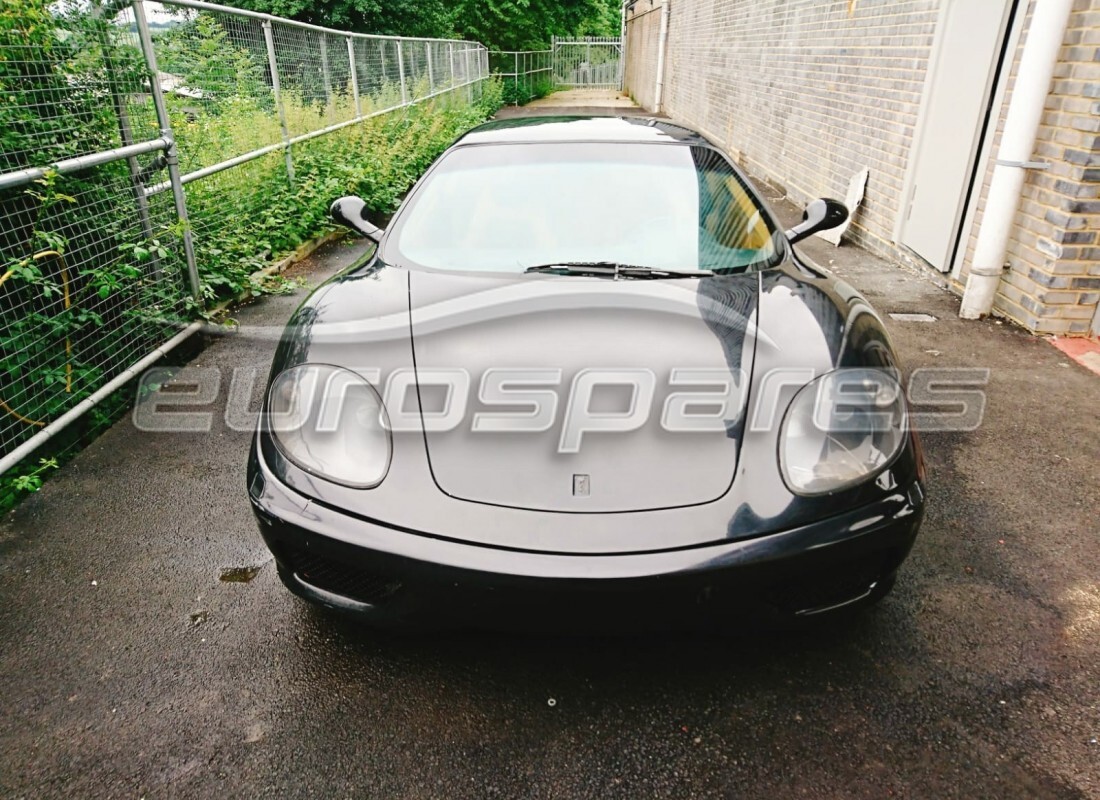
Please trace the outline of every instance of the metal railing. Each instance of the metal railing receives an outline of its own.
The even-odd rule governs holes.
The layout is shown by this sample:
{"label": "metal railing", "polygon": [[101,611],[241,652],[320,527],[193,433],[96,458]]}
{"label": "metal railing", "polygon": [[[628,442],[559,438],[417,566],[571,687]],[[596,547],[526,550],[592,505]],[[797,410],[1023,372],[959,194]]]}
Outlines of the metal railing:
{"label": "metal railing", "polygon": [[[245,275],[292,247],[296,220],[283,218],[272,200],[281,192],[303,192],[329,179],[329,164],[363,143],[347,137],[368,136],[366,121],[435,98],[468,103],[478,97],[489,70],[487,50],[476,42],[367,35],[336,30],[194,0],[116,2],[112,8],[75,0],[15,0],[14,23],[0,31],[0,370],[0,474],[104,398],[139,366],[185,338],[200,307],[224,289],[210,265],[232,263]],[[234,229],[254,218],[271,233],[266,251],[257,253],[254,241],[233,241]]]}
{"label": "metal railing", "polygon": [[581,39],[569,40],[553,38],[551,49],[532,51],[493,51],[489,53],[489,65],[491,73],[502,79],[505,101],[518,105],[558,89],[588,88],[621,90],[624,74],[622,38],[617,37],[586,37]]}
{"label": "metal railing", "polygon": [[502,79],[505,99],[515,105],[524,103],[553,89],[553,71],[552,50],[541,50],[537,51],[490,51],[489,56],[489,64],[491,72]]}
{"label": "metal railing", "polygon": [[[477,87],[488,74],[487,50],[477,42],[350,33],[247,11],[231,9],[198,0],[164,0],[163,7],[200,11],[214,18],[234,43],[249,53],[263,52],[266,81],[255,87],[248,97],[274,103],[279,126],[277,139],[212,164],[203,164],[203,156],[213,151],[198,148],[182,156],[191,169],[180,177],[183,185],[282,150],[290,182],[294,179],[293,146],[401,108],[465,88],[471,100]],[[166,189],[165,183],[150,187],[150,194]],[[205,98],[199,97],[194,104],[202,106]],[[224,79],[235,80],[232,73]]]}

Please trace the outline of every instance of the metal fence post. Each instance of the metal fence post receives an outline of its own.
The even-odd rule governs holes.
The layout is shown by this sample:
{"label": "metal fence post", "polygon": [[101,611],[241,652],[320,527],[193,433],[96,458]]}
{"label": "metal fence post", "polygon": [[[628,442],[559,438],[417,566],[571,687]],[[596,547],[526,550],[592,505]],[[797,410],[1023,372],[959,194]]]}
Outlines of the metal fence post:
{"label": "metal fence post", "polygon": [[407,104],[407,93],[405,72],[403,54],[402,42],[398,39],[397,44],[397,57],[398,63],[402,105]]}
{"label": "metal fence post", "polygon": [[553,84],[557,84],[557,36],[552,36],[550,59],[551,73],[551,79]]}
{"label": "metal fence post", "polygon": [[[109,34],[110,23],[96,13],[97,9],[93,9],[93,15],[96,19],[96,30],[102,53],[105,70],[113,107],[118,123],[121,144],[125,147],[135,144],[126,103],[119,91],[114,79],[116,71]],[[142,170],[136,157],[132,156],[126,159],[131,181],[131,188],[134,198],[143,235],[147,239],[152,239],[154,235],[148,200],[143,183]],[[153,271],[159,270],[159,257],[151,253],[150,265]]]}
{"label": "metal fence post", "polygon": [[[49,283],[73,281],[76,271],[117,267],[124,245],[135,246],[142,280],[99,295],[86,292],[65,303],[38,303],[37,289],[15,274],[2,288],[9,309],[0,313],[11,328],[29,308],[27,343],[9,343],[27,369],[4,383],[4,398],[12,408],[0,430],[0,475],[97,405],[205,323],[184,321],[179,332],[164,327],[208,303],[213,289],[208,282],[221,239],[234,233],[234,221],[225,211],[224,176],[240,186],[243,204],[262,203],[266,173],[279,180],[278,152],[283,152],[287,179],[297,189],[296,169],[311,146],[362,130],[365,119],[392,119],[396,98],[407,108],[446,93],[448,108],[463,102],[456,90],[464,85],[473,101],[485,96],[483,80],[494,71],[486,48],[475,42],[418,38],[404,40],[412,50],[407,64],[400,38],[368,36],[219,5],[213,0],[80,0],[73,15],[57,12],[49,21],[51,37],[66,43],[66,64],[39,81],[43,70],[55,70],[56,54],[29,52],[20,56],[37,71],[30,74],[42,91],[28,117],[50,123],[28,128],[0,172],[0,191],[15,191],[49,175],[84,176],[99,188],[73,198],[73,207],[48,221],[65,238],[65,259],[41,264]],[[208,118],[214,104],[260,98],[266,127],[277,121],[281,132],[257,140],[259,132],[236,128],[213,146],[185,136],[183,116]],[[161,4],[173,15],[213,20],[218,49],[203,71],[187,70],[187,61],[210,55],[201,36],[163,40],[157,32]],[[104,116],[93,127],[103,135],[70,140],[57,134],[57,126],[75,122],[65,116],[93,110],[96,102]],[[0,219],[0,231],[45,222],[43,204],[19,197],[11,218]],[[37,341],[43,343],[42,361],[70,367],[73,381],[42,379]],[[71,338],[56,331],[77,310],[89,316]],[[517,76],[530,93],[531,67],[536,60],[521,52]],[[14,257],[48,256],[21,239]],[[82,96],[73,104],[57,93],[67,85]],[[400,61],[391,78],[400,80],[400,97],[389,80],[395,54]],[[11,86],[0,87],[0,105],[13,98]],[[172,252],[156,247],[138,247],[156,237]],[[354,102],[355,117],[346,113],[345,93]],[[345,52],[351,75],[341,75]],[[428,87],[420,85],[424,68],[427,61]],[[205,260],[202,270],[196,265],[199,248]],[[166,69],[176,75],[157,71],[162,57]],[[281,255],[258,252],[259,260]],[[183,143],[174,139],[177,121]]]}
{"label": "metal fence post", "polygon": [[355,56],[354,41],[352,37],[348,36],[346,42],[350,68],[350,74],[351,84],[355,113],[356,117],[360,116],[362,112],[361,113],[359,90]]}
{"label": "metal fence post", "polygon": [[198,272],[191,229],[189,223],[183,186],[180,177],[177,149],[163,93],[159,82],[157,60],[148,23],[144,11],[143,0],[133,0],[132,5],[141,48],[143,52],[149,76],[151,93],[162,137],[171,143],[165,154],[176,214],[181,224],[185,259],[191,292],[196,302],[202,302],[202,289]]}
{"label": "metal fence post", "polygon": [[469,57],[470,51],[468,44],[464,49],[464,79],[467,89],[467,97],[468,103],[472,103],[473,97],[471,80],[470,79],[470,61]]}
{"label": "metal fence post", "polygon": [[427,63],[427,71],[429,83],[429,92],[434,94],[434,80],[433,71],[432,48],[432,42],[425,42],[425,48]]}
{"label": "metal fence post", "polygon": [[319,33],[322,78],[325,96],[326,105],[331,104],[332,100],[332,94],[327,44],[327,34]]}
{"label": "metal fence post", "polygon": [[273,92],[279,118],[284,146],[285,160],[289,183],[294,183],[294,171],[289,133],[284,106],[282,100],[281,91],[272,26],[270,20],[263,20],[261,24],[263,29],[271,76]]}

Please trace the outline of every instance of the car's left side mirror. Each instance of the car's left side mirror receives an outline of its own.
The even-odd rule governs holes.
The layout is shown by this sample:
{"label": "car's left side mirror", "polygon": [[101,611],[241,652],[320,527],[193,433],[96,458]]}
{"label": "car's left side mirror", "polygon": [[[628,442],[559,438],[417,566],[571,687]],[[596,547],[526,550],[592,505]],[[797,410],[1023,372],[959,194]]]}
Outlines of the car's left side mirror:
{"label": "car's left side mirror", "polygon": [[382,239],[383,230],[368,220],[366,203],[361,198],[354,196],[345,196],[334,201],[330,208],[330,215],[335,222],[348,228],[377,243]]}
{"label": "car's left side mirror", "polygon": [[818,232],[832,229],[842,224],[848,217],[848,210],[844,204],[834,199],[826,198],[821,198],[810,201],[803,214],[803,221],[798,225],[786,231],[786,236],[792,244],[802,240]]}

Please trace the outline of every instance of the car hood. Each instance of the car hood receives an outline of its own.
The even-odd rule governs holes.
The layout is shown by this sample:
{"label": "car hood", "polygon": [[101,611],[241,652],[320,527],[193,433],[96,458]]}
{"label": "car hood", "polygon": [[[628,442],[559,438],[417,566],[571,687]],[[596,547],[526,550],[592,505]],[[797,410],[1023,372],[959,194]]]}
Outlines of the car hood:
{"label": "car hood", "polygon": [[498,506],[579,514],[639,511],[687,506],[712,502],[728,491],[736,472],[755,348],[759,279],[757,274],[674,280],[618,280],[584,277],[489,276],[412,271],[409,280],[410,319],[418,403],[431,473],[440,491],[459,499]]}
{"label": "car hood", "polygon": [[[328,281],[305,301],[282,334],[271,374],[302,363],[336,364],[355,370],[377,387],[396,417],[393,387],[411,383],[408,408],[419,417],[416,366],[429,367],[429,355],[471,374],[468,402],[455,436],[466,436],[478,411],[525,411],[525,407],[480,402],[477,366],[498,361],[494,351],[531,363],[554,363],[542,346],[560,338],[585,347],[578,363],[600,365],[610,354],[653,369],[658,378],[652,413],[662,415],[669,391],[656,366],[677,346],[676,363],[687,353],[687,366],[751,364],[749,407],[741,422],[724,431],[696,434],[698,464],[676,448],[658,453],[623,450],[590,478],[590,498],[608,508],[648,508],[601,514],[572,505],[571,470],[556,499],[517,494],[494,506],[473,486],[464,498],[454,494],[464,471],[487,469],[472,456],[499,458],[490,446],[477,445],[452,463],[445,458],[446,443],[432,431],[430,465],[421,429],[394,434],[392,464],[387,478],[373,490],[338,485],[294,467],[262,431],[257,440],[274,475],[301,498],[394,528],[446,540],[527,551],[595,554],[652,552],[757,536],[789,529],[895,496],[916,477],[916,461],[909,456],[883,477],[833,495],[795,497],[783,483],[777,458],[780,423],[792,398],[811,377],[845,364],[893,367],[892,350],[881,321],[862,297],[844,283],[792,260],[779,267],[736,278],[642,282],[526,276],[510,280],[400,269],[376,261]],[[539,455],[516,448],[514,460],[488,464],[492,474],[521,490],[555,472],[542,461],[553,464],[570,385],[563,373],[553,429],[527,438]],[[683,477],[667,466],[675,463],[685,474],[698,475],[704,455],[726,480],[737,470],[728,491],[712,503],[697,499],[721,490],[719,480],[698,491],[692,504],[657,510],[647,495],[655,469],[672,489],[682,489]],[[659,430],[647,428],[629,433],[586,433],[577,459],[586,457],[589,444],[636,436],[651,442],[665,439]],[[579,339],[581,328],[571,323],[584,315],[616,322],[610,335],[600,327],[600,337]],[[617,506],[607,501],[603,474],[635,480],[613,485],[632,494]],[[528,359],[518,342],[529,342],[541,360]],[[710,390],[714,387],[678,385],[676,391]],[[416,365],[409,321],[416,330]],[[533,510],[568,507],[573,513]]]}

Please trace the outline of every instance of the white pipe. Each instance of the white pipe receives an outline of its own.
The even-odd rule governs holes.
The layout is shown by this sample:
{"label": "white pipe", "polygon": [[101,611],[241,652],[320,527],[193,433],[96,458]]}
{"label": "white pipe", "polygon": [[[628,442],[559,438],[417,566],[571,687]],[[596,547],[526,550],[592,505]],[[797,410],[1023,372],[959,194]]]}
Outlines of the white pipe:
{"label": "white pipe", "polygon": [[659,113],[662,108],[665,64],[665,53],[668,36],[669,12],[669,0],[662,0],[663,3],[661,13],[659,33],[654,108],[654,113]]}
{"label": "white pipe", "polygon": [[0,459],[0,474],[4,473],[70,424],[130,380],[138,376],[194,333],[204,327],[205,323],[198,321],[192,323],[139,361],[122,372],[64,414],[43,428],[22,444]]}
{"label": "white pipe", "polygon": [[619,92],[623,92],[625,87],[625,76],[627,52],[626,53],[627,37],[626,21],[627,19],[627,4],[630,0],[622,0],[621,6],[620,33],[619,88]]}
{"label": "white pipe", "polygon": [[0,190],[12,188],[32,182],[41,178],[50,170],[63,174],[73,173],[116,161],[152,152],[156,150],[169,150],[173,143],[167,138],[163,137],[148,141],[115,148],[83,156],[76,157],[57,162],[49,167],[33,167],[0,174]]}
{"label": "white pipe", "polygon": [[1074,0],[1037,0],[1027,35],[1011,97],[1001,141],[960,312],[963,319],[977,319],[990,313],[1002,275],[1007,246],[1034,149],[1038,130]]}

